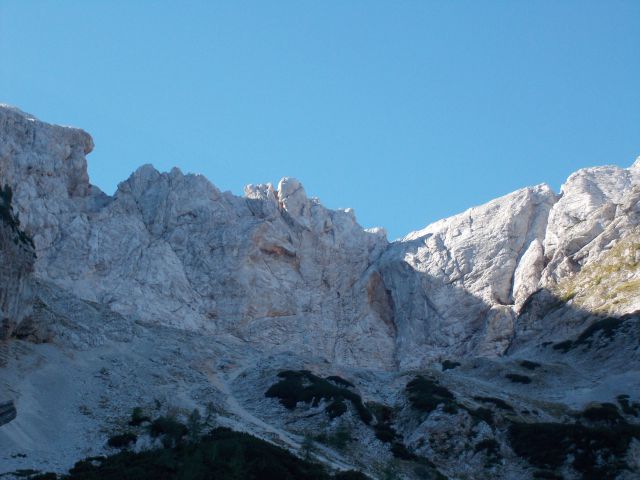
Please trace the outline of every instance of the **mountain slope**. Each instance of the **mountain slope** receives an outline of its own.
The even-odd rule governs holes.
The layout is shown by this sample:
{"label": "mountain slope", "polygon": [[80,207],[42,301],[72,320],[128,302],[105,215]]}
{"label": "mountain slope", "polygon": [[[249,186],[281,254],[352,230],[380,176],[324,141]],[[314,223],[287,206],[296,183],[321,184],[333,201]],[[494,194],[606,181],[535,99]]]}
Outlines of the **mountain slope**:
{"label": "mountain slope", "polygon": [[[436,469],[452,478],[531,478],[534,472],[556,471],[569,478],[624,478],[640,471],[640,439],[636,439],[640,378],[638,300],[640,162],[627,169],[612,166],[583,169],[570,176],[558,195],[545,185],[525,188],[436,223],[389,244],[383,229],[363,230],[350,210],[330,210],[308,197],[299,181],[286,177],[277,185],[248,185],[242,198],[220,191],[202,176],[141,166],[110,197],[89,183],[85,158],[94,146],[90,136],[81,130],[45,124],[13,107],[0,106],[0,187],[11,194],[0,230],[0,256],[4,259],[0,293],[4,343],[0,344],[0,401],[14,401],[18,417],[0,429],[0,452],[6,469],[29,468],[63,471],[81,457],[108,451],[105,438],[124,425],[131,408],[181,415],[213,404],[219,424],[247,431],[296,452],[313,436],[316,459],[335,469],[359,468],[377,479],[393,468],[404,478],[437,478]],[[567,450],[551,462],[543,455],[523,452],[519,439],[532,433],[526,427],[561,429]],[[615,424],[625,442],[614,447],[599,444],[586,460],[573,464],[575,432],[587,437]],[[286,404],[264,394],[285,375],[294,375],[288,387],[317,389],[315,401]],[[589,418],[591,405],[612,404],[618,414],[608,420]],[[347,428],[352,442],[336,442]]]}

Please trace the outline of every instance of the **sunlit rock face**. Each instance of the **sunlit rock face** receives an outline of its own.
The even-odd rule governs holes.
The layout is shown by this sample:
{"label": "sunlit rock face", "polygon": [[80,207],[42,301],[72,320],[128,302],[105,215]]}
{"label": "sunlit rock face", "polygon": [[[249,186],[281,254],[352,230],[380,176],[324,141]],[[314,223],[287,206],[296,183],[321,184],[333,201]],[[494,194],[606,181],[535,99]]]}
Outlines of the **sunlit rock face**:
{"label": "sunlit rock face", "polygon": [[177,169],[162,174],[146,164],[121,183],[112,198],[88,183],[85,155],[93,148],[90,136],[80,130],[48,125],[12,108],[1,108],[3,181],[15,189],[15,206],[26,230],[34,237],[38,255],[35,268],[38,278],[55,282],[81,298],[108,305],[114,310],[136,320],[211,332],[233,334],[265,350],[286,350],[317,355],[340,363],[394,367],[395,334],[387,294],[371,266],[387,245],[385,231],[365,231],[358,225],[352,211],[331,211],[307,196],[298,180],[283,178],[276,191],[271,185],[248,186],[244,198],[221,192],[201,175],[184,175]]}
{"label": "sunlit rock face", "polygon": [[[631,235],[638,225],[637,205],[640,168],[601,167],[581,170],[570,177],[559,195],[545,185],[525,188],[412,233],[400,241],[388,243],[383,229],[363,230],[351,210],[329,210],[307,195],[300,181],[285,177],[276,185],[248,185],[242,198],[219,190],[201,175],[183,174],[178,168],[163,174],[148,164],[137,169],[110,197],[88,182],[86,157],[93,147],[92,138],[82,130],[45,124],[16,109],[0,107],[0,180],[14,189],[13,206],[26,233],[33,238],[37,257],[34,264],[18,267],[41,281],[50,282],[84,300],[99,303],[132,320],[235,337],[262,351],[284,351],[317,356],[336,364],[391,369],[420,366],[448,356],[470,355],[503,356],[520,332],[527,338],[538,337],[544,324],[521,316],[528,301],[542,289],[552,296],[560,296],[585,268],[602,258],[621,238]],[[625,313],[639,306],[634,301],[607,304],[608,311]],[[586,309],[603,306],[583,295],[577,297]],[[634,270],[623,281],[634,281]],[[12,255],[8,246],[3,255]]]}

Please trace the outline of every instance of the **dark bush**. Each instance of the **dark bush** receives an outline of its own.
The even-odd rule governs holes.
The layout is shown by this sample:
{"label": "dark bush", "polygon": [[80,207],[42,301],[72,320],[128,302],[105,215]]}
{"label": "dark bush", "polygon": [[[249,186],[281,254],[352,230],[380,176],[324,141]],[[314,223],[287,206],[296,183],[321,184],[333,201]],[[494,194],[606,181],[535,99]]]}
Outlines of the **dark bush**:
{"label": "dark bush", "polygon": [[577,339],[574,346],[583,345],[592,345],[593,337],[599,334],[609,339],[613,338],[616,331],[621,327],[624,322],[625,318],[616,318],[610,317],[596,322],[589,326]]}
{"label": "dark bush", "polygon": [[145,422],[150,421],[150,417],[144,415],[141,407],[135,407],[132,412],[130,422],[129,420],[129,425],[132,426],[138,426]]}
{"label": "dark bush", "polygon": [[414,461],[418,459],[418,458],[415,454],[408,450],[406,446],[402,443],[398,442],[394,442],[391,446],[391,452],[395,458],[398,458],[404,460]]}
{"label": "dark bush", "polygon": [[526,369],[530,370],[534,370],[542,366],[538,363],[531,361],[527,360],[523,360],[519,362],[519,365]]}
{"label": "dark bush", "polygon": [[385,443],[390,443],[394,441],[398,435],[394,429],[390,425],[386,423],[379,423],[374,426],[374,430],[376,438]]}
{"label": "dark bush", "polygon": [[[227,429],[219,428],[194,443],[136,453],[128,451],[124,451],[109,457],[78,462],[62,480],[171,480],[175,479],[204,480],[237,480],[244,479],[277,480],[327,480],[331,478],[322,466],[298,458],[287,451],[244,433],[235,432]],[[367,477],[343,477],[349,479],[358,480]]]}
{"label": "dark bush", "polygon": [[562,353],[566,353],[572,348],[573,344],[574,343],[570,340],[566,340],[553,345],[553,349],[561,351]]}
{"label": "dark bush", "polygon": [[485,466],[489,467],[499,462],[502,457],[499,452],[500,448],[499,443],[494,439],[484,439],[476,444],[474,447],[474,453],[485,452],[486,457],[487,461],[486,460]]}
{"label": "dark bush", "polygon": [[490,409],[480,407],[474,410],[472,409],[466,409],[473,418],[484,422],[491,426],[495,425],[494,424],[493,413]]}
{"label": "dark bush", "polygon": [[326,379],[321,378],[304,369],[300,371],[283,371],[278,374],[281,380],[269,388],[265,393],[265,397],[278,398],[283,406],[291,410],[295,408],[298,402],[309,403],[316,407],[321,400],[330,400],[333,402],[325,409],[332,419],[346,412],[345,400],[349,400],[356,410],[361,420],[368,425],[372,421],[372,415],[362,402],[361,397],[354,392],[346,388],[338,386]]}
{"label": "dark bush", "polygon": [[164,416],[153,421],[149,427],[149,432],[152,437],[162,437],[166,441],[165,446],[175,445],[179,444],[182,439],[188,432],[187,427],[173,418]]}
{"label": "dark bush", "polygon": [[532,474],[534,479],[553,480],[563,480],[562,476],[550,471],[544,470],[540,471],[536,471]]}
{"label": "dark bush", "polygon": [[625,322],[630,316],[624,316],[619,318],[610,317],[597,321],[592,324],[581,333],[575,341],[567,340],[556,344],[552,347],[565,353],[580,346],[587,346],[589,347],[593,345],[593,341],[596,336],[600,336],[609,340],[612,339],[616,332]]}
{"label": "dark bush", "polygon": [[442,404],[444,409],[449,413],[453,413],[457,412],[457,406],[453,393],[444,387],[440,386],[437,382],[426,378],[422,376],[418,376],[407,384],[406,389],[410,403],[415,409],[430,413]]}
{"label": "dark bush", "polygon": [[445,371],[450,369],[454,369],[461,365],[461,363],[455,361],[445,360],[441,363],[442,367],[442,371]]}
{"label": "dark bush", "polygon": [[585,409],[581,414],[583,418],[593,422],[608,422],[616,423],[624,420],[619,413],[618,408],[614,404],[608,403],[603,403],[603,404],[591,406]]}
{"label": "dark bush", "polygon": [[329,417],[333,419],[342,415],[347,412],[347,406],[343,399],[338,399],[333,401],[330,405],[327,406],[325,410]]}
{"label": "dark bush", "polygon": [[392,408],[388,406],[375,402],[367,402],[366,406],[370,412],[374,415],[377,422],[380,423],[387,423],[392,421],[394,413]]}
{"label": "dark bush", "polygon": [[136,442],[137,436],[132,433],[128,432],[121,434],[115,435],[109,438],[107,443],[110,447],[117,448],[126,448],[131,444]]}
{"label": "dark bush", "polygon": [[505,377],[511,381],[511,382],[524,384],[528,384],[532,381],[530,377],[522,375],[516,374],[506,374]]}
{"label": "dark bush", "polygon": [[556,469],[562,466],[570,454],[573,459],[571,464],[576,471],[581,473],[586,480],[614,479],[617,472],[627,467],[624,458],[632,438],[640,438],[640,427],[622,423],[608,426],[604,428],[592,428],[577,424],[541,423],[513,423],[508,430],[509,438],[513,451],[536,467],[548,469]]}
{"label": "dark bush", "polygon": [[640,416],[640,403],[636,402],[630,402],[629,395],[620,395],[616,398],[621,407],[623,412],[628,415],[631,415],[636,417]]}

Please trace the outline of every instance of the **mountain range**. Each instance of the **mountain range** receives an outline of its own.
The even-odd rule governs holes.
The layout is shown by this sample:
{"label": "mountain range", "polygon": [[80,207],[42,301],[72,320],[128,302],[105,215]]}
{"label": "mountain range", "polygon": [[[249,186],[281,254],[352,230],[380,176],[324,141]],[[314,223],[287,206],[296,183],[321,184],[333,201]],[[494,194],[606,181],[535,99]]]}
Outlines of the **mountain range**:
{"label": "mountain range", "polygon": [[123,428],[135,431],[134,452],[156,447],[158,440],[128,423],[131,410],[185,420],[190,412],[207,412],[212,425],[249,433],[298,457],[305,456],[332,472],[355,470],[371,478],[527,479],[531,478],[640,479],[640,157],[631,167],[604,166],[578,170],[555,192],[546,184],[524,188],[389,242],[383,228],[362,229],[351,209],[331,210],[307,195],[300,180],[285,177],[277,184],[246,185],[243,197],[223,192],[201,175],[157,171],[151,164],[140,167],[109,196],[89,181],[86,158],[93,148],[92,136],[79,129],[48,124],[5,104],[0,109],[0,425],[0,474],[30,470],[63,474],[81,459],[115,452],[108,439]]}

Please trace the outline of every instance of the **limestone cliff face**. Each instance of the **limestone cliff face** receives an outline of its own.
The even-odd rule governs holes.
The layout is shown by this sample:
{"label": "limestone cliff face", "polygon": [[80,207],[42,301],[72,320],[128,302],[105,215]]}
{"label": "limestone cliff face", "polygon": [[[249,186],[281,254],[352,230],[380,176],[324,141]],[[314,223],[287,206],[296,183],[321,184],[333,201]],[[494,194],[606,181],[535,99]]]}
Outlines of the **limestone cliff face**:
{"label": "limestone cliff face", "polygon": [[[566,297],[574,282],[579,291],[570,298],[583,309],[605,308],[587,296],[589,272],[625,237],[631,246],[623,253],[629,273],[604,282],[635,282],[635,244],[632,235],[637,235],[640,168],[605,167],[581,170],[570,177],[558,196],[546,185],[526,188],[431,225],[389,245],[383,230],[362,230],[350,210],[329,210],[306,194],[300,181],[284,177],[278,185],[248,185],[242,198],[220,191],[204,177],[179,172],[160,173],[148,164],[140,168],[109,197],[89,183],[85,157],[94,146],[90,136],[81,130],[50,125],[10,107],[0,107],[0,183],[13,187],[13,203],[26,233],[33,238],[37,257],[32,267],[36,278],[59,286],[82,299],[105,305],[129,319],[240,338],[261,351],[285,351],[321,357],[336,364],[390,369],[419,366],[452,355],[502,356],[515,340],[539,338],[546,322],[525,311],[533,296]],[[638,307],[633,301],[610,301],[606,306],[609,312],[627,313]],[[11,255],[8,244],[2,254]]]}
{"label": "limestone cliff face", "polygon": [[529,294],[536,290],[542,268],[541,242],[544,238],[548,215],[558,197],[545,184],[535,187],[523,189],[450,218],[439,221],[420,231],[411,233],[401,241],[389,247],[379,262],[383,277],[392,292],[398,329],[398,351],[403,367],[418,366],[431,359],[464,354],[496,355],[503,353],[513,336],[517,307]]}
{"label": "limestone cliff face", "polygon": [[337,363],[394,367],[395,334],[391,311],[385,304],[387,296],[371,266],[388,244],[383,230],[365,231],[358,225],[352,211],[330,211],[306,195],[300,182],[284,178],[275,190],[271,185],[247,186],[245,198],[221,192],[201,175],[184,175],[177,169],[162,174],[147,164],[120,185],[114,196],[110,198],[88,183],[85,155],[91,150],[92,140],[81,130],[46,125],[12,108],[1,108],[3,180],[15,189],[15,207],[20,213],[25,230],[33,236],[39,254],[35,267],[37,277],[54,283],[87,300],[109,305],[113,310],[136,320],[237,336],[263,350],[285,351],[322,356]]}

